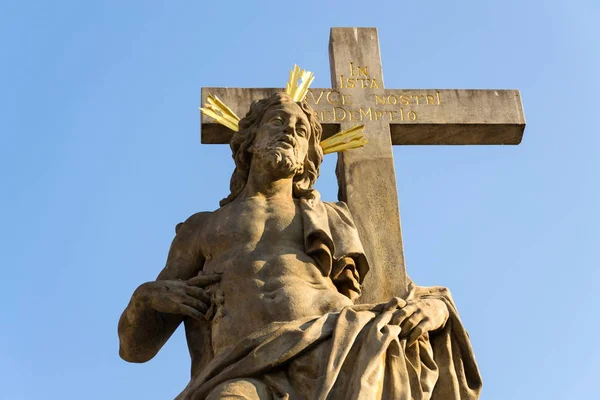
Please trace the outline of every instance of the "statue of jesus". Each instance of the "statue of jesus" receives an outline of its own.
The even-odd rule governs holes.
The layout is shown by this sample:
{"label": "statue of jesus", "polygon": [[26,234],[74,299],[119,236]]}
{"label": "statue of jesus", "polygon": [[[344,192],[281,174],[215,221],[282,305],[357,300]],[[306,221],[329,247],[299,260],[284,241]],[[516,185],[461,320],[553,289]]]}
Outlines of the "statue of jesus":
{"label": "statue of jesus", "polygon": [[361,283],[370,268],[346,204],[322,202],[313,186],[318,176],[323,154],[320,144],[322,129],[311,107],[304,101],[296,102],[284,92],[253,103],[232,139],[231,146],[236,166],[231,181],[231,192],[216,211],[196,213],[178,226],[165,267],[155,280],[139,285],[119,322],[120,356],[128,362],[145,362],[154,357],[180,324],[184,322],[192,366],[192,379],[177,399],[477,399],[481,382],[469,341],[447,289],[412,286],[406,298],[394,298],[383,304],[354,304],[361,293]]}

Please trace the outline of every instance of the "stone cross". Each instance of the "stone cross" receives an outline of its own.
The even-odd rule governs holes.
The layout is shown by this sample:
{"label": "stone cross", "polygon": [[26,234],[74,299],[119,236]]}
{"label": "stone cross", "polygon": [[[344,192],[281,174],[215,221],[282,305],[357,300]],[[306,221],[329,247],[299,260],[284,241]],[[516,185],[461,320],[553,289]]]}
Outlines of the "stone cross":
{"label": "stone cross", "polygon": [[[332,89],[311,89],[307,97],[323,126],[323,139],[358,124],[364,124],[368,144],[362,148],[339,153],[337,171],[339,186],[339,198],[349,205],[371,267],[363,284],[363,293],[359,301],[365,304],[386,301],[395,296],[405,296],[409,280],[405,271],[404,258],[392,145],[444,145],[519,144],[525,128],[525,121],[520,95],[517,90],[456,90],[430,89],[426,90],[384,89],[378,37],[376,28],[332,28],[329,43]],[[242,118],[252,101],[269,96],[282,88],[202,88],[201,104],[205,103],[209,93],[217,96]],[[233,132],[202,114],[201,129],[201,142],[207,144],[228,143]]]}

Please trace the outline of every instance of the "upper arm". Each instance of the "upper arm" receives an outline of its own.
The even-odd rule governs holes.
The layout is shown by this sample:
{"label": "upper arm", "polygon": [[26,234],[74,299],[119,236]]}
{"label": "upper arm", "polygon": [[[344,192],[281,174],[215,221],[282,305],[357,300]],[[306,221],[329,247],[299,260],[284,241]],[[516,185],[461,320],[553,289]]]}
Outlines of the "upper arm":
{"label": "upper arm", "polygon": [[204,262],[204,258],[201,247],[202,241],[201,234],[203,226],[209,214],[208,212],[194,214],[183,223],[176,226],[176,235],[172,243],[169,251],[165,268],[161,271],[156,280],[187,280],[197,275],[202,269]]}

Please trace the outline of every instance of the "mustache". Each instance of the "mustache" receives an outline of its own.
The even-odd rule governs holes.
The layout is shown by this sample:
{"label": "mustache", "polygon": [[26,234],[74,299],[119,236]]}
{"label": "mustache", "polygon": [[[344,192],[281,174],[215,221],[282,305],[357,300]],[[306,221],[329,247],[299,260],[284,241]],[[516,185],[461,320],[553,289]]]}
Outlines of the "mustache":
{"label": "mustache", "polygon": [[297,140],[292,136],[288,135],[284,135],[284,136],[278,138],[271,143],[271,145],[274,145],[281,142],[289,144],[293,147],[296,147],[297,143]]}

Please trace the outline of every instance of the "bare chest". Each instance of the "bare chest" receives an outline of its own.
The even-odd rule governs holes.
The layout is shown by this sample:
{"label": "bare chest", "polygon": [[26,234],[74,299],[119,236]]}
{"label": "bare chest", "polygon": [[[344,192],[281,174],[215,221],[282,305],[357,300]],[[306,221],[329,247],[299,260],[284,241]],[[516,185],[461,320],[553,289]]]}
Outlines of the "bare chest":
{"label": "bare chest", "polygon": [[212,258],[221,256],[225,253],[233,251],[246,253],[255,249],[266,246],[278,246],[294,244],[301,245],[303,241],[303,231],[302,220],[298,204],[292,199],[285,201],[271,201],[264,199],[249,198],[243,201],[235,202],[216,211],[207,227],[205,234],[206,253]]}

